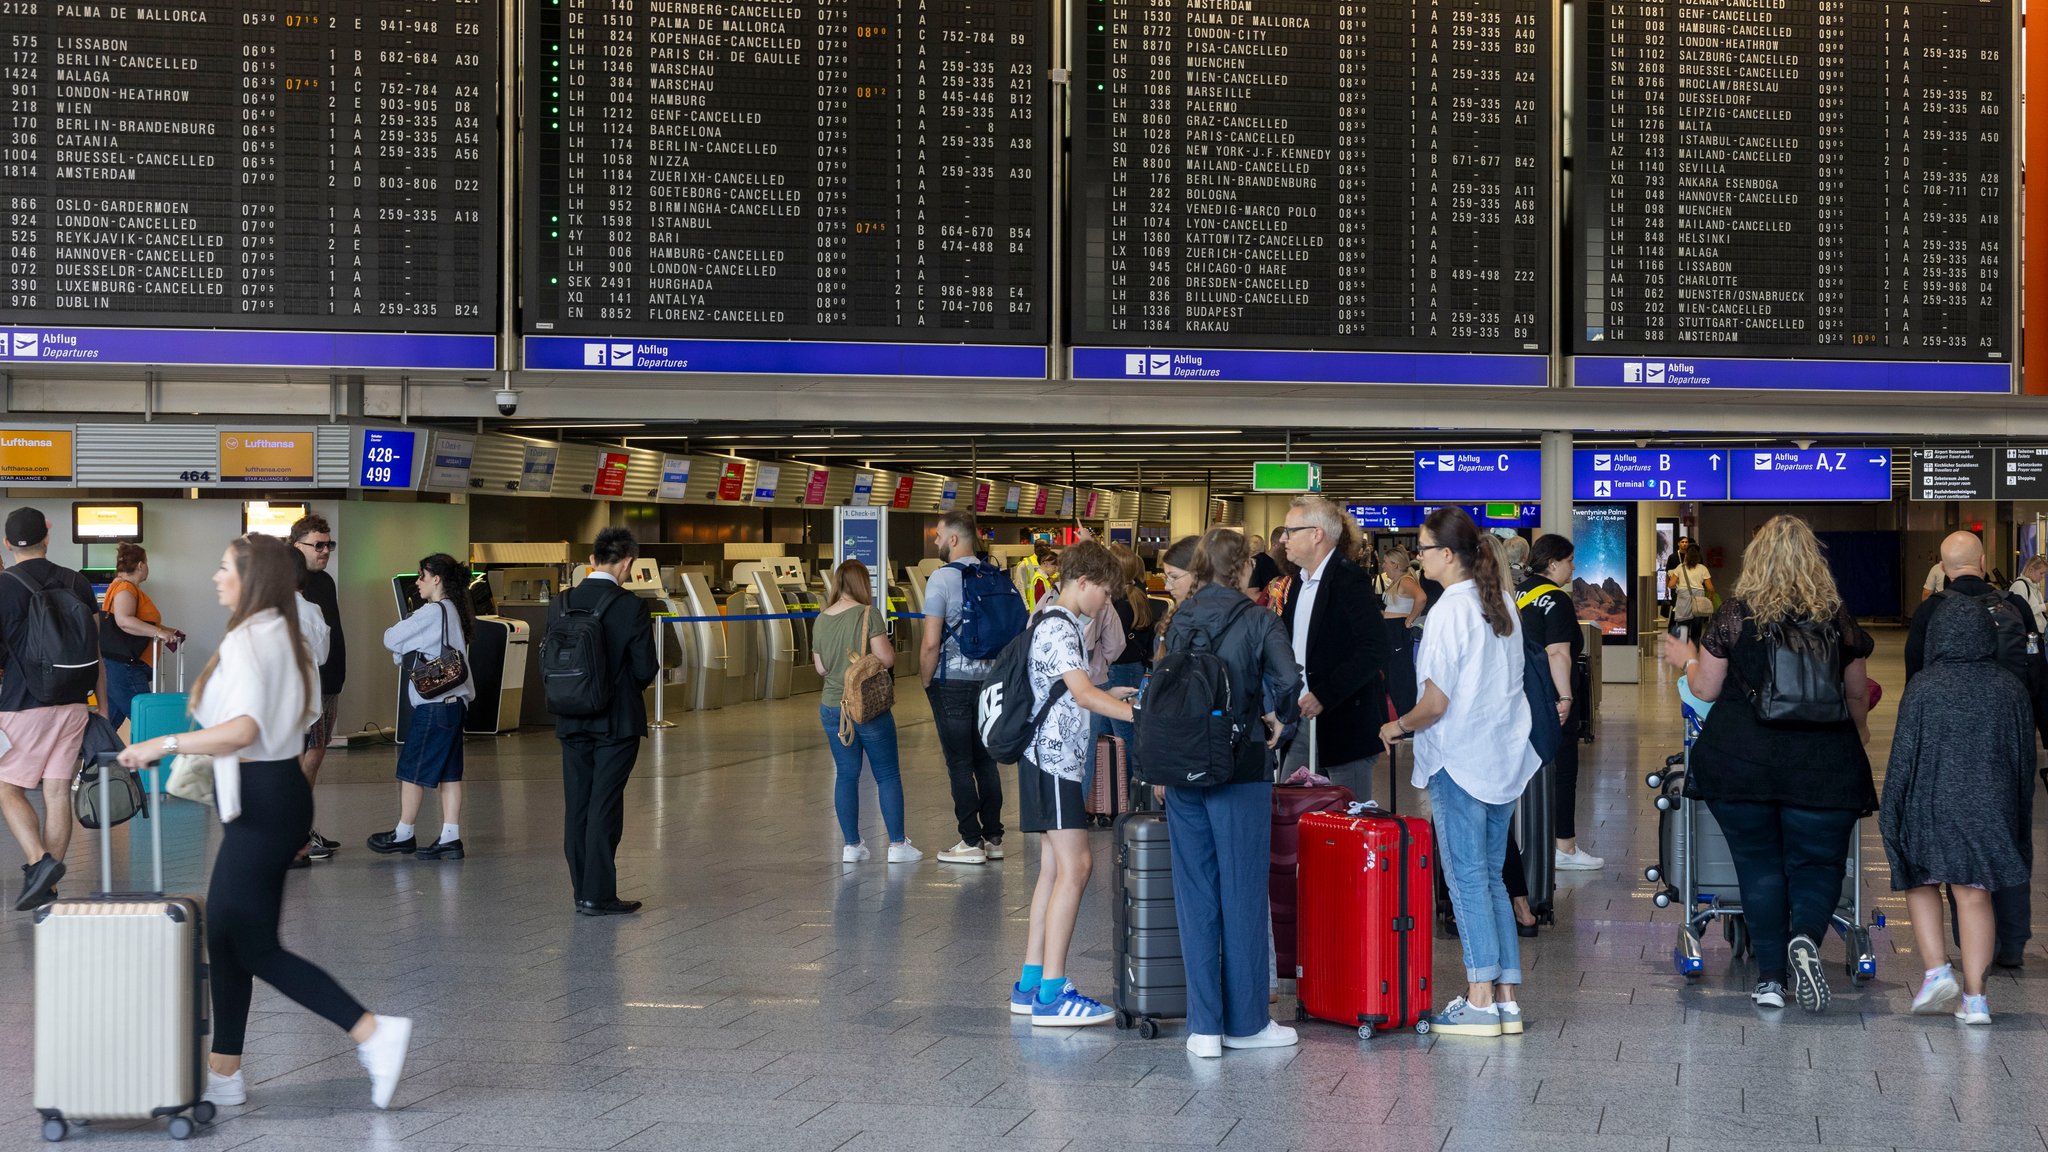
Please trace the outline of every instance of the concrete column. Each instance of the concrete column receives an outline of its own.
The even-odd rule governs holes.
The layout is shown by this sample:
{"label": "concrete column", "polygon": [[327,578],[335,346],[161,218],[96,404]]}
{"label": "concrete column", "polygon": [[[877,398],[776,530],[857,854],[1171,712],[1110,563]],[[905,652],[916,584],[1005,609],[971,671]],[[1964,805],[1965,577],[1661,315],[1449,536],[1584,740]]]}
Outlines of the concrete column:
{"label": "concrete column", "polygon": [[1558,534],[1570,539],[1572,535],[1572,467],[1573,437],[1570,431],[1547,431],[1540,434],[1541,457],[1542,497],[1541,529],[1543,534]]}
{"label": "concrete column", "polygon": [[1188,535],[1199,535],[1209,527],[1208,489],[1200,485],[1172,487],[1168,489],[1170,537],[1173,541]]}

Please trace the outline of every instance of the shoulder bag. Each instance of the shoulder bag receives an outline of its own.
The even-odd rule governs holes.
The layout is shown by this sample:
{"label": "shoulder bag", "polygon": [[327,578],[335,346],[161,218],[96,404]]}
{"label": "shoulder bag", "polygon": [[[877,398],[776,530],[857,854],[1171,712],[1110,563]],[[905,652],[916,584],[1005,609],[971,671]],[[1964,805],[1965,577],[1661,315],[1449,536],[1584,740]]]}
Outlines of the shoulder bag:
{"label": "shoulder bag", "polygon": [[[460,686],[469,676],[464,654],[449,644],[447,614],[444,610],[441,614],[442,646],[440,655],[432,659],[415,661],[410,673],[410,683],[422,698],[428,700],[436,699]],[[447,606],[443,600],[436,605]]]}

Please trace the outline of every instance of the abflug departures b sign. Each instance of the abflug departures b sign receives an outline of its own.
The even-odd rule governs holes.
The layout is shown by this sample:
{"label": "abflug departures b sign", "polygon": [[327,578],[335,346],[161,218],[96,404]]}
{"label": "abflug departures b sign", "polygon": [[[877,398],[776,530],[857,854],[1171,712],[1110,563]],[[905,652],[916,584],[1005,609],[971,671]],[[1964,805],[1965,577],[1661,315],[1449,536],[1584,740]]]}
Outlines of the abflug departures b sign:
{"label": "abflug departures b sign", "polygon": [[1626,501],[1694,500],[1717,501],[1727,499],[1729,490],[1730,452],[1723,450],[1683,449],[1605,449],[1575,450],[1573,457],[1573,495],[1575,500]]}

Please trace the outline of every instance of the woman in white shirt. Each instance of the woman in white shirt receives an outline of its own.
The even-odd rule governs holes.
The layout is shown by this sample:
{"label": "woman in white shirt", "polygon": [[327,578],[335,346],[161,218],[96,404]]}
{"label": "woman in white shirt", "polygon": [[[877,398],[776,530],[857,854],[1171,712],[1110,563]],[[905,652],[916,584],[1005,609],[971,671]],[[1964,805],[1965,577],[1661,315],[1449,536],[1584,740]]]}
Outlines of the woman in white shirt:
{"label": "woman in white shirt", "polygon": [[213,579],[220,603],[231,610],[227,634],[193,686],[191,700],[198,731],[139,742],[120,753],[123,765],[140,767],[181,752],[214,757],[217,800],[225,828],[204,907],[214,1021],[205,1099],[223,1108],[247,1103],[241,1063],[254,979],[259,977],[296,1002],[350,1033],[371,1080],[373,1104],[388,1108],[405,1063],[412,1021],[371,1014],[323,970],[281,947],[278,932],[286,870],[309,835],[313,812],[312,791],[298,765],[305,730],[319,712],[317,668],[298,626],[292,548],[272,536],[249,535],[230,544]]}
{"label": "woman in white shirt", "polygon": [[[423,662],[438,658],[446,647],[465,655],[465,678],[459,685],[430,700],[408,681],[406,691],[414,709],[406,743],[401,750],[395,772],[400,783],[400,815],[393,831],[372,833],[366,845],[379,854],[409,853],[424,859],[464,859],[465,851],[460,832],[466,705],[475,695],[473,676],[466,667],[467,644],[474,629],[469,602],[467,568],[445,552],[423,558],[416,580],[423,606],[385,631],[383,644],[401,667],[408,654]],[[418,846],[414,828],[427,789],[437,790],[443,821],[438,839],[425,847]]]}
{"label": "woman in white shirt", "polygon": [[1419,552],[1425,577],[1444,586],[1424,634],[1417,670],[1421,694],[1416,706],[1381,729],[1384,742],[1415,738],[1412,784],[1427,791],[1458,926],[1468,982],[1468,994],[1453,999],[1431,1019],[1432,1030],[1454,1035],[1521,1035],[1524,1021],[1514,995],[1522,980],[1516,919],[1500,872],[1514,807],[1541,764],[1529,742],[1531,717],[1523,689],[1523,647],[1518,616],[1497,551],[1483,543],[1481,530],[1461,508],[1447,507],[1430,514],[1420,532]]}
{"label": "woman in white shirt", "polygon": [[2022,597],[2028,603],[2034,614],[2034,624],[2036,632],[2048,632],[2048,602],[2044,602],[2044,598],[2048,598],[2048,554],[2037,554],[2029,559],[2023,567],[2020,578],[2015,581],[2008,591]]}
{"label": "woman in white shirt", "polygon": [[1697,546],[1687,542],[1679,547],[1677,562],[1667,573],[1667,586],[1671,592],[1670,620],[1677,623],[1695,622],[1693,630],[1697,635],[1707,618],[1713,616],[1713,598],[1715,591],[1710,571],[1704,564]]}

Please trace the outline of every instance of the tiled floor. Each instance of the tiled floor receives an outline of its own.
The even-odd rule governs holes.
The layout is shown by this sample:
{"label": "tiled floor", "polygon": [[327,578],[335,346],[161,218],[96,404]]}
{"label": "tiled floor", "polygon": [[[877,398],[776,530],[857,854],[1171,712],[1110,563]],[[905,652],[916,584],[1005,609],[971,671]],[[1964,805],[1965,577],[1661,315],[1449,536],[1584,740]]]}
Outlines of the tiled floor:
{"label": "tiled floor", "polygon": [[[251,1102],[197,1137],[202,1148],[264,1150],[520,1148],[1066,1152],[1150,1148],[1719,1152],[1808,1147],[2045,1151],[2048,957],[2036,946],[2024,975],[1994,977],[1991,1030],[1900,1015],[1921,968],[1870,828],[1869,895],[1891,922],[1878,932],[1879,979],[1861,990],[1839,985],[1826,1016],[1759,1017],[1717,937],[1696,985],[1675,976],[1667,960],[1676,912],[1654,910],[1639,871],[1653,853],[1655,818],[1641,773],[1676,745],[1677,713],[1667,685],[1608,686],[1599,742],[1588,749],[1585,841],[1610,867],[1563,878],[1558,926],[1524,948],[1530,1033],[1500,1042],[1393,1034],[1362,1045],[1348,1029],[1308,1024],[1300,1048],[1191,1060],[1176,1026],[1151,1043],[1109,1028],[1048,1035],[1011,1020],[1001,1005],[1021,951],[1036,851],[984,868],[838,864],[828,761],[812,698],[688,716],[648,747],[630,793],[622,894],[649,902],[640,917],[592,920],[572,915],[560,855],[554,742],[543,733],[471,745],[465,863],[372,857],[361,838],[389,823],[395,803],[388,748],[334,757],[321,788],[321,828],[347,845],[335,861],[292,877],[286,935],[380,1011],[412,1014],[420,1029],[396,1111],[375,1113],[345,1037],[260,986],[250,1045]],[[15,1039],[0,1055],[9,1084],[0,1149],[40,1145],[29,1097],[30,918],[9,913],[0,929],[0,1021]],[[950,806],[926,708],[913,691],[900,710],[913,838],[930,854],[952,842]],[[1108,992],[1108,833],[1102,834],[1075,970],[1084,990]],[[202,813],[182,805],[168,819],[173,889],[199,891],[210,830]],[[1877,674],[1893,691],[1878,719],[1880,746],[1902,682],[1897,632],[1884,635]],[[94,1144],[165,1140],[160,1127],[74,1136]],[[1457,980],[1456,942],[1440,940],[1437,976]],[[72,867],[90,868],[92,842],[80,837]]]}

